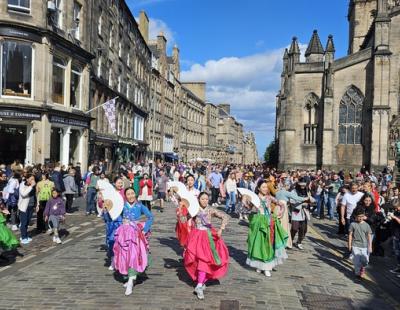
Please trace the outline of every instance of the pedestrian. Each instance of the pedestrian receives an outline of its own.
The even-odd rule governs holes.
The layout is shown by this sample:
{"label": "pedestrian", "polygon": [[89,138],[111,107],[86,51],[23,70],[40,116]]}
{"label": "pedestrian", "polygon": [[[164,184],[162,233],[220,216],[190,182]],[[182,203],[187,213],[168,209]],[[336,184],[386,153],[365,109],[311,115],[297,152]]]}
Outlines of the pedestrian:
{"label": "pedestrian", "polygon": [[37,222],[37,233],[41,233],[46,231],[46,226],[44,218],[44,211],[47,203],[51,198],[52,192],[55,187],[53,182],[49,180],[49,175],[46,173],[42,173],[41,179],[37,184],[36,188],[37,200],[36,212]]}
{"label": "pedestrian", "polygon": [[348,247],[349,251],[351,251],[351,258],[353,262],[355,274],[360,278],[363,278],[365,274],[365,268],[368,264],[369,260],[369,256],[372,251],[372,232],[370,226],[364,220],[365,214],[363,208],[357,208],[355,211],[355,222],[351,223],[349,228]]}
{"label": "pedestrian", "polygon": [[164,212],[164,202],[166,198],[167,184],[167,183],[169,180],[169,179],[165,174],[164,170],[162,169],[160,169],[159,174],[160,175],[156,180],[156,184],[155,188],[157,191],[157,198],[160,202],[160,207],[159,211],[162,212]]}
{"label": "pedestrian", "polygon": [[35,177],[31,174],[26,174],[26,180],[22,182],[19,187],[19,192],[18,209],[20,214],[20,218],[21,244],[29,244],[32,240],[28,235],[28,228],[34,209],[36,205],[36,195],[35,185],[36,187]]}
{"label": "pedestrian", "polygon": [[66,202],[66,213],[71,215],[72,211],[72,207],[74,199],[75,194],[79,193],[78,192],[78,186],[76,185],[75,174],[76,173],[74,169],[69,169],[68,173],[63,177],[63,181],[65,189],[64,196],[65,194]]}
{"label": "pedestrian", "polygon": [[[126,289],[125,294],[127,296],[132,294],[134,283],[139,275],[144,272],[148,265],[149,259],[149,244],[147,238],[153,222],[153,215],[144,205],[137,200],[134,190],[131,188],[125,189],[126,202],[122,212],[123,224],[116,229],[115,236],[115,241],[113,249],[114,253],[114,268],[129,280],[123,285]],[[146,221],[144,225],[139,221],[143,214],[146,218]]]}
{"label": "pedestrian", "polygon": [[47,202],[46,207],[44,213],[45,217],[45,221],[48,222],[49,232],[53,232],[53,242],[59,244],[63,243],[62,242],[59,236],[60,223],[64,221],[66,212],[65,205],[58,191],[54,189],[52,192],[52,198]]}
{"label": "pedestrian", "polygon": [[151,209],[151,203],[153,199],[153,183],[151,179],[149,179],[149,177],[148,173],[144,173],[142,178],[139,183],[140,188],[139,192],[139,196],[138,198],[150,211]]}
{"label": "pedestrian", "polygon": [[12,175],[8,181],[7,185],[3,191],[3,199],[5,199],[7,207],[10,213],[11,231],[18,231],[18,226],[17,226],[19,218],[18,217],[18,207],[19,193],[19,189],[21,178],[21,171],[12,171]]}
{"label": "pedestrian", "polygon": [[78,197],[82,196],[81,195],[82,179],[81,163],[79,161],[74,168],[75,172],[75,182],[77,186],[78,192]]}
{"label": "pedestrian", "polygon": [[[303,250],[302,242],[306,235],[308,227],[308,221],[310,221],[310,217],[309,210],[310,204],[308,203],[309,199],[308,192],[306,188],[307,184],[304,182],[299,182],[296,187],[295,192],[298,196],[305,198],[304,202],[300,203],[294,204],[292,208],[292,215],[291,228],[290,232],[292,241],[294,246],[296,246],[299,250]],[[297,244],[294,241],[296,234],[298,234]]]}
{"label": "pedestrian", "polygon": [[394,206],[394,210],[393,213],[389,213],[389,219],[391,220],[390,225],[391,223],[391,229],[393,237],[393,251],[395,255],[397,264],[397,266],[393,269],[389,271],[395,274],[400,278],[400,203],[398,200],[397,202]]}
{"label": "pedestrian", "polygon": [[212,206],[217,207],[218,205],[218,199],[220,192],[220,187],[222,183],[223,185],[223,178],[221,174],[218,169],[215,168],[211,173],[207,179],[209,186],[211,189],[211,201],[210,201]]}
{"label": "pedestrian", "polygon": [[225,212],[233,214],[235,212],[236,202],[236,193],[237,189],[236,178],[235,172],[231,172],[225,183],[226,195],[226,199]]}
{"label": "pedestrian", "polygon": [[91,174],[89,174],[86,180],[85,190],[86,194],[86,201],[87,205],[86,210],[86,215],[96,214],[96,205],[97,191],[98,185],[97,187],[97,182],[99,179],[100,171],[98,167],[94,166]]}
{"label": "pedestrian", "polygon": [[189,174],[186,178],[186,187],[189,193],[193,194],[197,199],[199,197],[200,191],[194,186],[195,184],[195,177],[193,175]]}
{"label": "pedestrian", "polygon": [[340,220],[345,229],[344,229],[346,234],[348,233],[350,224],[351,222],[351,216],[358,203],[363,196],[364,195],[363,193],[358,191],[358,186],[355,182],[350,185],[350,192],[345,193],[341,202],[341,209]]}
{"label": "pedestrian", "polygon": [[[255,268],[257,273],[263,273],[267,277],[271,277],[271,270],[288,258],[285,248],[288,237],[288,233],[284,230],[278,217],[281,216],[280,207],[279,203],[269,192],[267,180],[260,180],[256,189],[256,193],[260,200],[260,205],[249,197],[245,197],[245,200],[250,198],[251,206],[255,209],[256,213],[250,215],[249,222],[249,229],[247,242],[248,250],[248,256],[246,262],[248,266]],[[276,204],[275,210],[272,207],[272,203]]]}
{"label": "pedestrian", "polygon": [[63,180],[63,172],[61,168],[61,164],[59,162],[57,163],[56,163],[53,171],[51,175],[51,179],[54,183],[55,189],[62,195],[63,192],[64,194],[65,188]]}
{"label": "pedestrian", "polygon": [[[222,238],[222,233],[228,222],[228,218],[226,214],[209,206],[209,195],[203,191],[199,196],[200,209],[197,215],[193,218],[194,226],[191,230],[188,237],[186,249],[184,252],[184,266],[191,279],[197,282],[194,292],[199,299],[204,299],[204,293],[205,285],[208,280],[219,279],[225,276],[228,270],[229,264],[229,252]],[[211,225],[212,218],[217,218],[221,220],[221,225],[218,231]]]}

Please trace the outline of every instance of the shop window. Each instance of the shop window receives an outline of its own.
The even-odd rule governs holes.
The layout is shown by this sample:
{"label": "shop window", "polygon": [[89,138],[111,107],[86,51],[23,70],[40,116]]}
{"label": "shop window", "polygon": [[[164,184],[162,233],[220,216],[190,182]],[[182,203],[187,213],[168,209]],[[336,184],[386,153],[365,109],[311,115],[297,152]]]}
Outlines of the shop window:
{"label": "shop window", "polygon": [[80,24],[81,12],[82,6],[78,3],[75,0],[73,10],[73,15],[75,28],[74,35],[75,39],[80,40],[81,38],[81,31]]}
{"label": "shop window", "polygon": [[2,64],[1,68],[2,74],[1,73],[2,81],[2,95],[7,96],[14,96],[18,97],[31,98],[32,92],[32,45],[28,43],[24,43],[15,41],[5,41],[2,45]]}
{"label": "shop window", "polygon": [[65,80],[66,66],[65,62],[61,59],[56,57],[54,57],[53,64],[53,75],[52,98],[53,102],[59,104],[64,105],[65,103]]}
{"label": "shop window", "polygon": [[8,10],[13,11],[26,13],[30,13],[30,0],[8,0]]}
{"label": "shop window", "polygon": [[70,103],[71,107],[78,108],[76,109],[81,109],[81,75],[82,77],[81,69],[77,67],[72,67],[71,76],[71,90]]}
{"label": "shop window", "polygon": [[135,124],[134,128],[134,139],[142,141],[144,137],[144,121],[143,117],[136,115],[134,119]]}

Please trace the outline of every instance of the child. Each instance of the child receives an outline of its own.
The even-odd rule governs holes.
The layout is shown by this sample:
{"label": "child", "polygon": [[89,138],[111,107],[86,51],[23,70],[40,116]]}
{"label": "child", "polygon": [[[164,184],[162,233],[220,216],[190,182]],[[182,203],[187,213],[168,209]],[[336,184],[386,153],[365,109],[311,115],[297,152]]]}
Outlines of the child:
{"label": "child", "polygon": [[61,221],[64,221],[65,217],[65,206],[64,202],[61,198],[59,192],[53,189],[52,194],[52,198],[47,202],[46,207],[44,212],[45,220],[49,222],[49,230],[53,229],[54,234],[53,238],[53,242],[58,243],[56,244],[61,244],[62,242],[59,237],[59,225]]}
{"label": "child", "polygon": [[363,208],[358,207],[354,212],[355,218],[355,222],[350,223],[349,232],[348,247],[352,254],[351,253],[352,260],[354,265],[355,273],[359,278],[363,278],[365,274],[365,268],[368,264],[369,260],[369,255],[372,251],[372,231],[368,223],[365,222],[365,214]]}

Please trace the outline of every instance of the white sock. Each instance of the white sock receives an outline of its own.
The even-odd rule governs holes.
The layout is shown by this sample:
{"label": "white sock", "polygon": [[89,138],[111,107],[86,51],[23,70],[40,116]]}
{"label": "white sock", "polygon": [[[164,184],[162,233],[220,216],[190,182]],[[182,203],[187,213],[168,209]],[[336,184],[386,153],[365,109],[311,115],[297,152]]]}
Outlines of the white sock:
{"label": "white sock", "polygon": [[197,288],[202,288],[203,286],[203,284],[202,283],[198,283],[196,287]]}

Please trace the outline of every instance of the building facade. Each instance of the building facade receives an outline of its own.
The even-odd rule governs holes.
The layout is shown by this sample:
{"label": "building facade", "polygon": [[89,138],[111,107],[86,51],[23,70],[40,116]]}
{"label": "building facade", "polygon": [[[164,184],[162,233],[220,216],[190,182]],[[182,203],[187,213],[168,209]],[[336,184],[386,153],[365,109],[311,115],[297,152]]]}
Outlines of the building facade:
{"label": "building facade", "polygon": [[349,41],[348,56],[335,60],[335,50],[332,36],[328,37],[325,49],[321,44],[318,33],[314,31],[305,55],[305,62],[300,62],[300,52],[296,38],[293,39],[290,49],[284,52],[281,90],[277,97],[276,135],[279,146],[279,164],[281,168],[310,167],[359,169],[363,165],[376,170],[394,163],[396,154],[395,145],[400,136],[399,107],[399,90],[400,84],[398,71],[400,50],[400,43],[398,32],[400,25],[400,2],[392,0],[350,0],[349,5]]}
{"label": "building facade", "polygon": [[1,54],[0,133],[0,143],[10,147],[0,149],[0,161],[8,164],[16,159],[28,164],[60,161],[64,165],[80,162],[85,170],[87,162],[87,149],[91,117],[86,114],[89,104],[90,63],[94,56],[90,53],[89,18],[92,4],[87,0],[61,1],[17,1],[7,0],[0,3],[0,42]]}
{"label": "building facade", "polygon": [[[140,26],[136,21],[124,0],[100,0],[94,2],[92,11],[93,25],[91,32],[91,52],[97,56],[92,62],[91,97],[93,110],[91,114],[94,119],[91,124],[90,155],[90,160],[102,160],[110,163],[109,168],[118,162],[138,161],[145,160],[148,144],[145,129],[150,108],[151,53],[147,44],[149,32],[142,29],[148,29],[148,18],[144,12],[140,13]],[[115,102],[116,106],[116,125],[114,131],[110,126],[102,105],[113,98],[117,98]]]}

